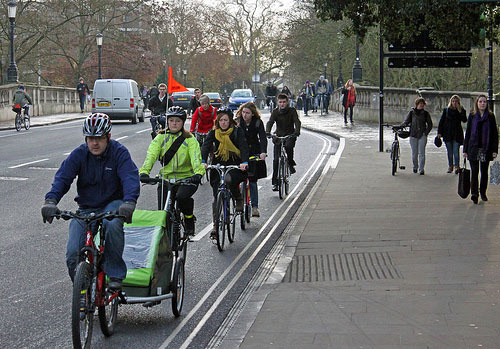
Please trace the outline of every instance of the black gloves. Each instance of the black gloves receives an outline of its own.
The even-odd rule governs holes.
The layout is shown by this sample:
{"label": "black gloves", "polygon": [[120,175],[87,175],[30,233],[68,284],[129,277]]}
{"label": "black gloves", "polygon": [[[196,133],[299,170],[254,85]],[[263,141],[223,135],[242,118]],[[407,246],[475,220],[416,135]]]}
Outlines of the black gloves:
{"label": "black gloves", "polygon": [[125,216],[125,222],[127,223],[131,223],[132,221],[132,215],[135,209],[136,205],[136,203],[129,201],[124,201],[119,208],[119,215],[121,215]]}
{"label": "black gloves", "polygon": [[56,204],[56,201],[52,199],[47,199],[41,209],[42,219],[43,217],[43,223],[48,222],[49,224],[53,222],[54,215],[60,212]]}
{"label": "black gloves", "polygon": [[195,184],[199,184],[201,183],[202,175],[198,174],[196,174],[191,177],[191,183]]}
{"label": "black gloves", "polygon": [[140,174],[140,181],[143,182],[147,182],[150,178],[151,177],[147,174],[145,173],[141,173],[143,174]]}

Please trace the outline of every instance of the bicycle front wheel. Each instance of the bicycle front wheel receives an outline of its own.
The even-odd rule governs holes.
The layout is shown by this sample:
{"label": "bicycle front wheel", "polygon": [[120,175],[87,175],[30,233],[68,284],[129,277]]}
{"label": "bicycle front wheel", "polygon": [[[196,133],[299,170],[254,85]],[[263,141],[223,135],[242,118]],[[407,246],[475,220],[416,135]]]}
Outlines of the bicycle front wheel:
{"label": "bicycle front wheel", "polygon": [[[243,209],[243,213],[239,215],[240,217],[240,226],[242,230],[245,230],[246,228],[246,219],[245,221],[246,215],[247,210],[248,212],[247,197],[247,190],[246,181],[245,181],[241,183],[240,187],[243,201],[244,205]],[[231,239],[230,240],[232,243]]]}
{"label": "bicycle front wheel", "polygon": [[288,195],[289,193],[289,187],[290,169],[289,164],[287,160],[285,160],[284,171],[284,177],[283,175],[284,183],[284,189],[285,195]]}
{"label": "bicycle front wheel", "polygon": [[94,309],[94,305],[91,300],[91,294],[93,279],[91,267],[87,262],[80,262],[77,266],[74,279],[72,303],[72,336],[74,348],[90,348],[93,328]]}
{"label": "bicycle front wheel", "polygon": [[224,209],[224,194],[220,191],[217,198],[216,211],[215,222],[216,240],[218,249],[222,252],[224,248],[225,234]]}
{"label": "bicycle front wheel", "polygon": [[16,131],[20,131],[22,127],[23,122],[22,117],[20,113],[19,112],[16,116],[15,121],[15,125]]}
{"label": "bicycle front wheel", "polygon": [[[228,199],[228,206],[225,224],[226,226],[228,238],[229,242],[232,243],[234,242],[235,231],[236,219],[236,212],[235,203],[234,199],[230,199],[229,201]],[[238,216],[243,217],[243,213]],[[244,221],[244,219],[241,220]]]}
{"label": "bicycle front wheel", "polygon": [[26,130],[29,130],[30,126],[30,117],[28,116],[27,115],[24,119],[24,126]]}
{"label": "bicycle front wheel", "polygon": [[286,195],[285,190],[285,171],[286,161],[283,160],[285,159],[280,159],[279,166],[279,195],[280,199],[284,199]]}
{"label": "bicycle front wheel", "polygon": [[393,143],[391,151],[392,165],[392,167],[391,172],[393,176],[395,175],[397,171],[397,167],[399,155],[399,146],[397,143]]}

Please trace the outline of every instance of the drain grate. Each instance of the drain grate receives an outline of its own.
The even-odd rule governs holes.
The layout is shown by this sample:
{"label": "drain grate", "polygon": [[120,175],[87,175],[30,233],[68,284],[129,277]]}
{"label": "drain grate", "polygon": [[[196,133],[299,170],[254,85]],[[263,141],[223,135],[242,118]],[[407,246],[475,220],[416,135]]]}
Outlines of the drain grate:
{"label": "drain grate", "polygon": [[333,281],[372,280],[395,279],[401,279],[403,278],[401,273],[392,262],[389,252],[365,252],[362,253],[322,254],[318,255],[296,255],[290,264],[282,282],[310,282]]}

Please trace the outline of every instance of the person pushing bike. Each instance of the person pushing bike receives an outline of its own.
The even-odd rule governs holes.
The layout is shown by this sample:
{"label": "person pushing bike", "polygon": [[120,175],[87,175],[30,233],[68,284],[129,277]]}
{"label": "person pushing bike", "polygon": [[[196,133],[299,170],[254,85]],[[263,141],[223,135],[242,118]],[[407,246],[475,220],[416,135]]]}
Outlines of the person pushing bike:
{"label": "person pushing bike", "polygon": [[[276,135],[282,137],[293,134],[296,137],[292,137],[287,140],[284,145],[287,155],[291,174],[296,172],[295,168],[296,164],[294,160],[294,150],[296,139],[300,134],[301,124],[298,114],[295,108],[289,106],[289,100],[287,94],[278,94],[278,107],[273,111],[269,120],[266,125],[266,133],[269,137],[273,126],[276,122]],[[272,182],[272,191],[279,191],[277,180],[279,158],[280,156],[280,146],[279,142],[273,140],[274,146],[273,171]]]}
{"label": "person pushing bike", "polygon": [[[197,190],[206,168],[202,165],[200,147],[195,137],[184,129],[184,125],[187,117],[186,111],[181,107],[175,106],[169,108],[166,115],[167,122],[167,126],[166,130],[162,130],[152,141],[147,151],[143,166],[139,170],[141,180],[144,178],[149,178],[149,174],[155,163],[159,158],[163,166],[159,174],[161,178],[168,179],[182,179],[191,178],[191,182],[196,185],[186,185],[182,184],[176,187],[175,197],[179,205],[180,210],[184,214],[185,230],[187,235],[194,235],[195,231],[194,202],[192,196]],[[166,199],[167,191],[162,189],[162,185],[158,185],[158,197],[163,199],[157,201],[163,205]]]}
{"label": "person pushing bike", "polygon": [[[138,170],[126,147],[111,138],[111,122],[107,114],[95,113],[85,119],[83,125],[83,134],[86,142],[73,150],[63,162],[55,175],[51,190],[45,196],[45,202],[41,209],[43,222],[51,223],[55,214],[60,213],[57,204],[68,191],[73,181],[77,176],[77,195],[75,200],[78,204],[80,213],[85,214],[93,212],[98,213],[109,211],[118,211],[120,215],[125,216],[125,222],[130,223],[140,191],[140,186]],[[124,244],[123,219],[117,218],[110,221],[104,220],[103,226],[106,233],[105,240],[106,248],[104,254],[104,270],[110,279],[109,288],[117,290],[121,289],[122,281],[126,277],[127,268],[122,256]],[[69,228],[69,235],[67,245],[66,259],[69,275],[73,281],[79,253],[84,244],[85,233],[85,223],[77,219],[72,219]]]}

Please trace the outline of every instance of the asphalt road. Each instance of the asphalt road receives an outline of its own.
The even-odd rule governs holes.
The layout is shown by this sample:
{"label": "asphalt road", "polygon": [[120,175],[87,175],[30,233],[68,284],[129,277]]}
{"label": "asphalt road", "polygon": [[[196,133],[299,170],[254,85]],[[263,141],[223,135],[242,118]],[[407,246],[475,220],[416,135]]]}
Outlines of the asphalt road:
{"label": "asphalt road", "polygon": [[[57,221],[50,225],[41,223],[40,207],[57,169],[68,154],[83,141],[81,130],[82,120],[61,124],[34,128],[18,133],[14,130],[0,131],[0,275],[0,314],[0,346],[12,348],[71,347],[70,317],[71,285],[65,265],[65,249],[69,222]],[[339,142],[329,137],[304,130],[296,145],[297,172],[291,179],[292,194],[283,202],[276,193],[271,191],[270,177],[259,181],[260,218],[252,221],[245,232],[237,227],[235,243],[227,244],[225,252],[220,253],[204,234],[211,223],[211,187],[207,184],[200,186],[195,196],[195,213],[198,221],[196,229],[198,234],[188,248],[184,307],[181,317],[174,318],[169,300],[148,310],[140,305],[125,305],[120,307],[118,323],[113,336],[107,339],[101,334],[97,321],[94,327],[93,344],[94,348],[127,347],[205,347],[257,270],[307,193],[329,154],[334,154]],[[112,136],[127,147],[138,167],[142,165],[150,139],[150,125],[147,121],[136,125],[114,122]],[[156,187],[143,185],[137,208],[156,209]],[[60,209],[77,209],[73,200],[75,194],[75,185],[59,204]],[[267,158],[268,174],[272,169],[272,158]],[[158,164],[151,173],[158,173]],[[272,155],[272,145],[268,148]]]}

